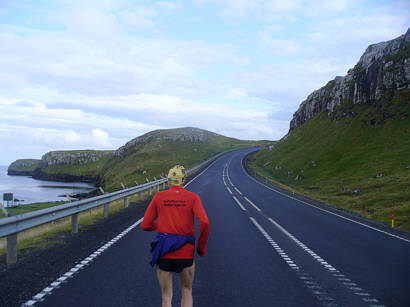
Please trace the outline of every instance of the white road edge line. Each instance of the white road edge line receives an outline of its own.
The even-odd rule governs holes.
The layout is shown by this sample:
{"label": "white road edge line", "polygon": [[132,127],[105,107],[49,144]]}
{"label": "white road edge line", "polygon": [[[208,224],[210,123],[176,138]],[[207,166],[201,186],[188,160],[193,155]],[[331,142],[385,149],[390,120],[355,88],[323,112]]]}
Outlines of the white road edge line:
{"label": "white road edge line", "polygon": [[199,174],[196,176],[186,184],[185,183],[184,188],[188,186],[189,185],[200,176],[206,171],[215,163],[217,162],[218,159],[219,161],[219,157],[214,161],[205,169]]}
{"label": "white road edge line", "polygon": [[251,179],[257,183],[281,195],[285,196],[289,198],[297,201],[301,203],[305,204],[322,211],[339,217],[341,218],[352,222],[363,226],[374,230],[385,234],[410,243],[410,240],[404,238],[387,232],[368,225],[354,220],[343,216],[333,212],[327,210],[316,206],[307,202],[303,201],[288,195],[274,189],[258,181],[251,176],[247,173],[243,166],[243,159],[242,157],[241,165],[244,173]]}
{"label": "white road edge line", "polygon": [[[72,277],[86,266],[77,264],[76,265],[58,278],[40,292],[33,296],[32,299],[25,302],[20,306],[32,306],[43,299],[46,295],[50,295],[55,288],[59,287],[62,281],[66,281],[67,279]],[[96,251],[92,253],[81,261],[79,263],[86,263],[87,265],[95,259],[99,255],[103,253],[107,248],[102,249],[102,246]],[[143,218],[141,218],[129,227],[124,230],[113,239],[111,240],[116,240],[116,241],[127,233],[133,228],[139,225],[143,220]],[[102,245],[105,246],[106,244]]]}
{"label": "white road edge line", "polygon": [[232,195],[233,194],[229,187],[226,187],[230,194]]}
{"label": "white road edge line", "polygon": [[246,211],[246,209],[234,195],[233,197],[236,202],[240,207],[243,211]]}
{"label": "white road edge line", "polygon": [[[65,281],[69,278],[73,277],[73,275],[79,272],[83,267],[77,267],[75,266],[69,270],[64,274],[51,283],[49,287],[47,287],[40,292],[33,296],[32,299],[25,302],[20,306],[32,306],[43,299],[46,295],[50,295],[54,289],[60,285],[61,281]],[[107,246],[107,242],[101,247],[82,260],[81,262],[87,263],[87,266],[91,262],[98,256],[111,246],[131,230],[137,226],[143,221],[143,217],[129,227],[128,227],[115,237],[109,241],[113,244]],[[205,169],[186,184],[185,183],[184,188],[190,184],[200,176],[212,166],[219,158],[214,161]]]}

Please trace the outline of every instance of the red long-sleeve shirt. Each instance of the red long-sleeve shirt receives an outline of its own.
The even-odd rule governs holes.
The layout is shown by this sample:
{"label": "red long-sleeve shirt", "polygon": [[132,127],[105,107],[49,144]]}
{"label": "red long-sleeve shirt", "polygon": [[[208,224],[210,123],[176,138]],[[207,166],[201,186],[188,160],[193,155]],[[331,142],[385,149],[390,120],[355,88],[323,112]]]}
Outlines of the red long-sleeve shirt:
{"label": "red long-sleeve shirt", "polygon": [[[202,256],[206,255],[206,245],[209,234],[209,221],[200,199],[197,194],[186,190],[179,186],[172,186],[167,190],[156,193],[145,213],[143,221],[141,225],[142,229],[148,231],[156,230],[161,233],[169,233],[183,235],[190,235],[195,236],[194,216],[200,221],[200,234],[197,246]],[[190,259],[194,258],[195,246],[191,244],[186,244],[178,250],[165,254],[162,258],[173,259]]]}

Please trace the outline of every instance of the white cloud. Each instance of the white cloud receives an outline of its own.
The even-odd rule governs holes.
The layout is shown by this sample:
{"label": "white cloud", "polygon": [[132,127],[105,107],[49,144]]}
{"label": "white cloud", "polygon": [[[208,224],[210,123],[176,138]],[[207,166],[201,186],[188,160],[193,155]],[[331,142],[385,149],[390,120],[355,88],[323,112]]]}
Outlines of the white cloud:
{"label": "white cloud", "polygon": [[[0,24],[0,129],[0,139],[12,143],[12,150],[20,157],[31,157],[30,151],[36,155],[55,149],[117,148],[130,139],[154,129],[187,126],[195,126],[239,138],[258,139],[278,139],[287,132],[289,118],[310,92],[322,86],[337,75],[342,75],[354,65],[368,44],[393,38],[403,33],[408,26],[408,3],[365,6],[362,0],[338,0],[325,2],[317,0],[196,0],[197,6],[180,1],[161,1],[141,2],[129,0],[90,0],[78,1],[60,0],[44,7],[39,4],[10,2],[5,10],[0,8],[0,15],[5,17]],[[219,32],[208,33],[214,24]],[[215,21],[214,11],[223,19]]]}
{"label": "white cloud", "polygon": [[109,137],[108,133],[98,128],[92,130],[93,143],[99,147],[106,148],[113,148],[113,146],[110,141],[110,137]]}

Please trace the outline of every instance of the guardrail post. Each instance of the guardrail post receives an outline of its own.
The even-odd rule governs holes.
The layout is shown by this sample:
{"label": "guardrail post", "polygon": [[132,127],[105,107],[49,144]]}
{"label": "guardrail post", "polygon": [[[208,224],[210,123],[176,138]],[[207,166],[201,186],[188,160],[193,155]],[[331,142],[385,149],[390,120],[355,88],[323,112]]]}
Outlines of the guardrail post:
{"label": "guardrail post", "polygon": [[125,197],[124,200],[124,207],[126,207],[126,209],[129,205],[129,197]]}
{"label": "guardrail post", "polygon": [[6,261],[7,265],[9,265],[17,262],[17,241],[18,243],[17,237],[17,233],[7,236],[7,252]]}
{"label": "guardrail post", "polygon": [[107,204],[104,204],[104,218],[107,218],[109,215],[109,203],[105,203]]}
{"label": "guardrail post", "polygon": [[163,186],[163,190],[167,189],[166,188],[166,183],[164,181]]}
{"label": "guardrail post", "polygon": [[139,192],[138,194],[139,200],[142,200],[142,192]]}
{"label": "guardrail post", "polygon": [[76,213],[72,215],[71,216],[72,232],[73,233],[78,233],[78,213]]}
{"label": "guardrail post", "polygon": [[152,195],[152,187],[150,187],[149,190],[149,194]]}
{"label": "guardrail post", "polygon": [[156,187],[157,191],[158,193],[160,189],[160,186],[159,183]]}

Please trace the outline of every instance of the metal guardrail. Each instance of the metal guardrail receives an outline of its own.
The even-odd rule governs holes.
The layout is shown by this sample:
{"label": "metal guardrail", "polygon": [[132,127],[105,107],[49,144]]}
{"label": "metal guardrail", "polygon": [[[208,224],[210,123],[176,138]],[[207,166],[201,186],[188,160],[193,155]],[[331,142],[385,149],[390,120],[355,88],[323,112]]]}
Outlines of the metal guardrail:
{"label": "metal guardrail", "polygon": [[[108,217],[109,209],[109,204],[115,200],[124,199],[124,205],[128,207],[128,197],[146,190],[156,188],[159,190],[159,186],[163,184],[165,189],[165,184],[169,181],[166,177],[157,180],[133,187],[98,196],[40,210],[0,219],[0,238],[7,237],[7,253],[6,262],[9,264],[17,262],[17,234],[22,231],[66,217],[71,216],[72,226],[72,233],[78,232],[78,213],[97,207],[104,205],[104,217]],[[191,175],[218,158],[230,150],[218,154],[196,166],[186,171],[187,175]]]}

